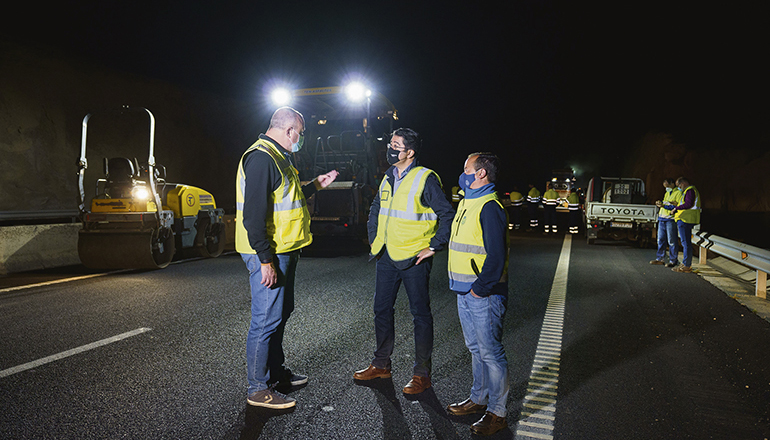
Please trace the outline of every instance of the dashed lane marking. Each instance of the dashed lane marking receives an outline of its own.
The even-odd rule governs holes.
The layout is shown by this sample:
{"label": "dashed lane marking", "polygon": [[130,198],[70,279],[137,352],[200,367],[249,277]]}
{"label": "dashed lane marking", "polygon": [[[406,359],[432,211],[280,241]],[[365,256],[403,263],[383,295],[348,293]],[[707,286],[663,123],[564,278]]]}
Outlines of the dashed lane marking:
{"label": "dashed lane marking", "polygon": [[140,328],[135,330],[104,339],[72,349],[14,367],[0,371],[0,378],[6,377],[15,374],[31,369],[59,360],[112,343],[150,331],[150,328]]}
{"label": "dashed lane marking", "polygon": [[536,350],[521,414],[515,430],[515,439],[528,439],[553,440],[559,377],[566,292],[571,246],[571,235],[567,234],[564,240],[559,258],[541,331]]}

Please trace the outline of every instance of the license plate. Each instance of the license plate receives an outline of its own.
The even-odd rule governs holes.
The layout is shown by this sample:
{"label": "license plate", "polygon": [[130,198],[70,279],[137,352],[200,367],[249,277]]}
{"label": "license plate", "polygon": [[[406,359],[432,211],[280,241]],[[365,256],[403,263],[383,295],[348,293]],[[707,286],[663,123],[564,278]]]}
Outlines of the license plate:
{"label": "license plate", "polygon": [[610,227],[621,228],[633,228],[633,225],[635,224],[628,222],[611,222],[610,225]]}

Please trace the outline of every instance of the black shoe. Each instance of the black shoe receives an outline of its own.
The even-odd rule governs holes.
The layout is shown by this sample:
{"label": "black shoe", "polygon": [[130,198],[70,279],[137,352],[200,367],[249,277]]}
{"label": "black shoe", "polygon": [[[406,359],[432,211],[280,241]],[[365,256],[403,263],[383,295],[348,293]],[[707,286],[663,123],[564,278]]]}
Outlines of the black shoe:
{"label": "black shoe", "polygon": [[288,390],[292,387],[303,385],[308,382],[308,376],[293,373],[290,369],[286,368],[284,371],[284,375],[277,382],[269,381],[267,386],[273,385],[277,389],[284,391]]}
{"label": "black shoe", "polygon": [[677,266],[680,264],[676,261],[672,262],[670,262],[665,264],[665,267],[672,268]]}

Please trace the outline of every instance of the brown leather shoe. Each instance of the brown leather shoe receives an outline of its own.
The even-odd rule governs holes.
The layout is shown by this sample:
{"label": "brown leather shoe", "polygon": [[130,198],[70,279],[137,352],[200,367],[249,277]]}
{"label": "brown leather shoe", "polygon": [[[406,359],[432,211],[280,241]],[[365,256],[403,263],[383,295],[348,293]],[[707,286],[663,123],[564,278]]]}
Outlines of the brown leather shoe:
{"label": "brown leather shoe", "polygon": [[493,434],[507,427],[508,425],[505,417],[500,417],[492,413],[487,411],[482,418],[471,426],[471,431],[477,435],[488,436]]}
{"label": "brown leather shoe", "polygon": [[383,369],[375,367],[371,365],[365,369],[361,370],[355,372],[353,378],[356,380],[360,380],[364,381],[379,378],[391,378],[391,369]]}
{"label": "brown leather shoe", "polygon": [[431,387],[431,382],[429,377],[417,376],[415,375],[403,389],[403,393],[408,394],[417,394],[421,393],[427,389]]}
{"label": "brown leather shoe", "polygon": [[485,413],[487,406],[474,403],[469,397],[468,399],[462,402],[458,403],[450,404],[447,408],[448,412],[454,415],[459,416],[478,413]]}

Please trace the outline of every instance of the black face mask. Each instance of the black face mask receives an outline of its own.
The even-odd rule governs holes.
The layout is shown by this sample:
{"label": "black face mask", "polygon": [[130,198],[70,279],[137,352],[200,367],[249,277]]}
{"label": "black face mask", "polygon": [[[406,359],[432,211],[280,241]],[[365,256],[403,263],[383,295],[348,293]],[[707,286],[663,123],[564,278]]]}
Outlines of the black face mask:
{"label": "black face mask", "polygon": [[400,151],[397,150],[392,148],[393,147],[388,147],[386,157],[387,161],[389,165],[393,165],[398,162],[399,162],[399,157]]}

